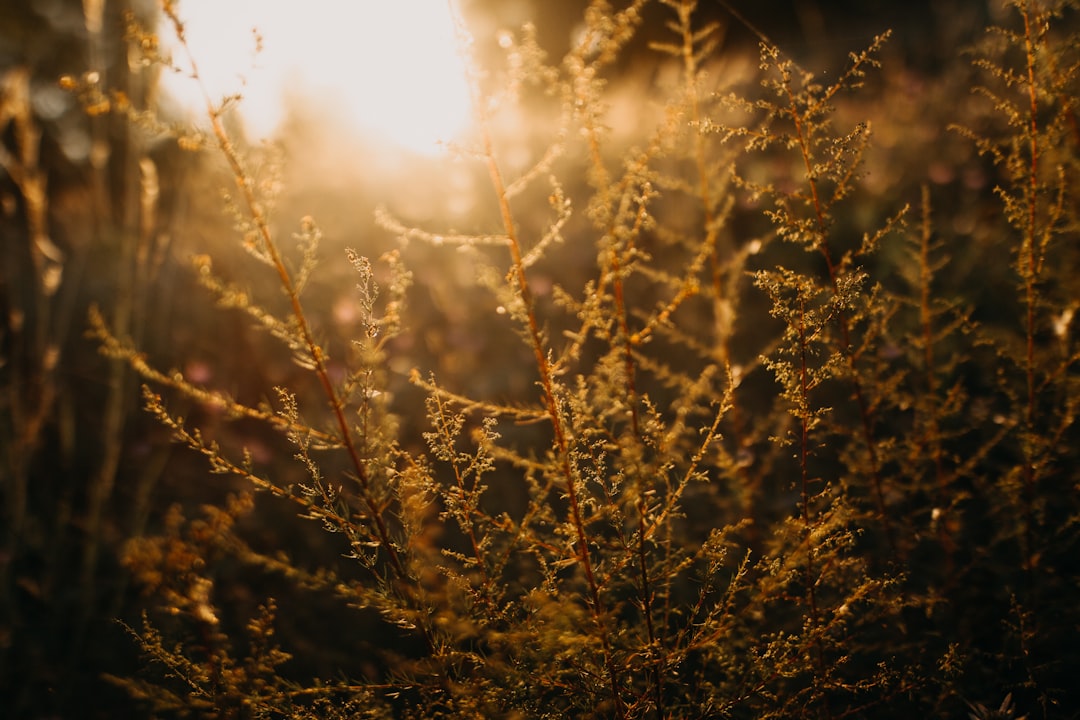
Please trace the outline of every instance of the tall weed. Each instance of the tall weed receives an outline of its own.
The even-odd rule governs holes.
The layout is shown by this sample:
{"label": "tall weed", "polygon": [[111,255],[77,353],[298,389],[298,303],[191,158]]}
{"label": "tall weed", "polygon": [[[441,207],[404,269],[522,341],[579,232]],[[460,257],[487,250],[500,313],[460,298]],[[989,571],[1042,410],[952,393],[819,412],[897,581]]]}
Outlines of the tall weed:
{"label": "tall weed", "polygon": [[[233,100],[207,100],[208,133],[180,139],[218,154],[235,183],[227,204],[250,264],[241,277],[265,273],[276,287],[268,293],[230,278],[210,255],[197,256],[193,272],[223,313],[238,314],[288,353],[297,370],[245,400],[154,365],[98,313],[90,319],[101,348],[144,376],[146,408],[216,474],[240,480],[235,495],[189,519],[170,511],[159,535],[131,540],[124,561],[153,601],[133,636],[163,674],[117,680],[160,712],[235,717],[821,717],[986,714],[1069,715],[1079,706],[1071,678],[1077,621],[1076,238],[1075,6],[1013,2],[1008,20],[975,53],[985,105],[951,137],[974,145],[996,184],[980,249],[959,233],[927,183],[884,198],[868,191],[866,179],[895,169],[869,166],[876,118],[853,116],[864,84],[881,74],[887,31],[839,67],[811,73],[763,36],[756,73],[724,54],[719,24],[699,24],[693,1],[590,3],[570,52],[552,62],[529,25],[503,37],[504,67],[470,74],[477,133],[460,154],[487,177],[491,224],[475,234],[412,225],[384,207],[377,220],[401,245],[374,261],[353,249],[331,259],[352,269],[357,333],[346,342],[330,338],[313,293],[327,256],[317,222],[306,215],[281,232],[266,188],[227,120]],[[402,381],[397,360],[422,334],[418,287],[445,288],[425,253],[476,279],[476,289],[452,289],[496,353],[479,361],[457,346]],[[617,63],[656,11],[665,13],[669,33],[650,48],[666,79],[630,139],[616,129]],[[183,404],[211,409],[226,422],[265,427],[273,449],[296,463],[270,461],[180,415]],[[310,552],[257,528],[286,506],[326,534]],[[505,120],[531,114],[551,122],[527,164],[504,156],[523,128]],[[1012,292],[1006,316],[982,312],[978,284],[1005,278]],[[1012,261],[965,277],[955,269],[984,253]],[[280,627],[328,623],[279,644]],[[303,673],[339,653],[343,663],[318,678]],[[132,26],[131,37],[144,49],[158,46],[148,31]],[[164,13],[183,45],[183,23],[170,2]],[[507,393],[491,392],[493,375],[518,378]]]}

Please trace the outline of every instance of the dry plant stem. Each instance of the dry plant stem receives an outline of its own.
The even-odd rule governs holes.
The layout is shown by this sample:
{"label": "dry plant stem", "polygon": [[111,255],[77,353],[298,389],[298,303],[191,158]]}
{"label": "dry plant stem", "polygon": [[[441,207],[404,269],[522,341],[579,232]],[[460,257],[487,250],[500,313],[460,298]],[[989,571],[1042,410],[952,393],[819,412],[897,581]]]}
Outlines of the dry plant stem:
{"label": "dry plant stem", "polygon": [[[619,244],[616,240],[618,211],[613,206],[611,180],[602,155],[600,133],[590,116],[585,125],[592,169],[592,179],[606,213],[605,235],[609,239],[608,268],[600,277],[598,287],[601,295],[607,276],[611,278],[614,308],[618,331],[614,340],[621,350],[625,377],[626,400],[630,410],[632,439],[636,444],[642,445],[637,384],[637,370],[633,347],[649,331],[648,326],[635,335],[630,329]],[[638,539],[636,550],[638,564],[640,605],[645,624],[650,653],[653,697],[657,717],[665,717],[662,666],[665,651],[654,621],[654,591],[648,568],[647,531],[649,522],[644,488],[639,488],[636,510],[638,515]],[[628,247],[640,230],[645,212],[645,198],[627,241]],[[680,292],[664,313],[665,318],[688,296],[690,292]],[[618,197],[627,192],[632,178],[627,178],[620,184]],[[586,37],[578,45],[582,48],[590,47],[593,39]],[[575,104],[585,104],[587,99],[579,95]],[[689,10],[684,22],[689,25]]]}
{"label": "dry plant stem", "polygon": [[[626,398],[630,411],[632,438],[639,446],[643,446],[637,385],[638,369],[633,350],[658,326],[663,325],[682,302],[699,291],[696,278],[700,260],[695,260],[686,279],[674,297],[663,310],[638,331],[631,331],[623,277],[623,267],[617,235],[619,213],[611,197],[625,198],[636,176],[630,173],[613,189],[601,150],[600,130],[587,114],[585,126],[592,171],[590,177],[605,211],[603,233],[609,241],[608,267],[602,270],[597,286],[597,293],[602,296],[610,278],[617,331],[613,340],[622,353]],[[651,654],[652,691],[657,717],[665,717],[664,689],[662,663],[667,651],[655,623],[654,579],[649,577],[647,540],[663,523],[650,523],[644,495],[642,491],[636,504],[639,530],[636,549],[639,579],[639,600]],[[702,196],[706,214],[706,245],[712,263],[714,286],[719,283],[720,269],[715,244],[717,231],[707,180],[704,141],[699,133],[697,151]],[[686,61],[687,86],[692,98],[695,120],[699,117],[695,80],[697,76],[693,34],[690,29],[690,17],[696,2],[683,2],[678,7],[683,36],[683,50]],[[639,235],[646,217],[646,199],[643,199],[635,221],[627,233],[626,251],[632,249],[632,239]],[[575,106],[587,106],[590,99],[581,92],[575,97]],[[578,45],[582,48],[589,48],[596,39],[586,36]],[[642,154],[642,166],[657,148],[653,146]],[[585,68],[584,59],[576,58],[575,67]],[[676,493],[668,499],[672,503],[678,498]]]}
{"label": "dry plant stem", "polygon": [[[926,374],[926,394],[932,403],[936,399],[937,386],[935,374],[933,315],[931,304],[931,293],[932,271],[930,259],[930,242],[932,235],[930,192],[928,186],[922,185],[922,207],[923,219],[920,238],[919,255],[920,283],[920,323],[923,337],[924,367]],[[945,480],[936,409],[932,407],[928,412],[927,431],[932,447],[931,453],[934,463],[937,492],[936,504],[940,507],[945,500]]]}
{"label": "dry plant stem", "polygon": [[565,481],[572,521],[577,537],[577,554],[589,591],[589,607],[600,636],[606,668],[617,716],[621,718],[626,717],[626,708],[621,695],[619,678],[621,674],[614,660],[606,622],[606,611],[600,592],[591,557],[581,504],[569,458],[569,444],[558,405],[552,369],[547,356],[524,266],[518,234],[505,184],[496,159],[490,131],[490,123],[477,87],[474,81],[470,86],[473,106],[482,135],[483,155],[497,200],[511,258],[511,272],[525,310],[528,334],[535,358],[549,418],[552,426],[560,470]]}
{"label": "dry plant stem", "polygon": [[[939,404],[937,400],[938,389],[935,371],[933,312],[931,298],[933,271],[930,255],[932,232],[931,202],[929,186],[923,185],[921,190],[922,220],[919,249],[919,281],[920,287],[919,304],[920,322],[922,334],[925,381],[925,391],[927,400],[925,433],[933,463],[935,478],[935,508],[944,510],[949,502],[947,497],[948,479],[945,474],[941,432],[938,419]],[[939,542],[945,555],[945,578],[954,577],[954,553],[955,545],[947,521],[937,523],[937,533]]]}
{"label": "dry plant stem", "polygon": [[[621,349],[626,380],[626,400],[630,410],[632,436],[635,443],[641,444],[640,416],[636,381],[637,369],[633,353],[632,333],[629,324],[619,244],[615,241],[617,211],[612,206],[610,180],[602,155],[598,130],[591,121],[586,127],[594,180],[607,214],[606,234],[610,241],[608,260],[610,264],[606,274],[611,276],[614,307],[618,325],[618,332],[615,341]],[[654,603],[652,584],[649,576],[646,531],[648,522],[644,488],[639,488],[636,506],[639,527],[637,548],[640,600],[650,651],[662,653],[662,643],[657,634],[653,617]],[[659,655],[652,657],[653,690],[657,716],[664,717],[663,686]],[[590,43],[587,37],[580,46],[588,47]],[[602,288],[604,280],[603,275],[598,286]]]}
{"label": "dry plant stem", "polygon": [[[694,151],[698,185],[704,220],[705,237],[703,241],[709,252],[714,313],[718,317],[731,311],[720,306],[724,301],[723,275],[724,269],[719,257],[718,238],[720,228],[709,180],[706,132],[702,129],[703,117],[697,84],[701,73],[695,48],[695,37],[691,16],[697,5],[696,0],[683,0],[678,7],[679,25],[682,43],[683,70],[691,113],[691,126],[694,131]],[[731,377],[730,331],[725,328],[716,338],[721,363],[726,374]],[[731,408],[731,437],[736,448],[744,445],[744,429],[739,406],[733,402]],[[747,500],[744,512],[749,516],[753,511],[753,493],[756,488],[750,488],[746,496]],[[735,471],[740,478],[745,478],[746,470],[738,467]],[[746,485],[756,484],[752,481]]]}
{"label": "dry plant stem", "polygon": [[490,176],[499,202],[502,219],[508,236],[512,262],[512,268],[527,315],[528,329],[554,434],[562,474],[565,480],[574,528],[577,534],[578,559],[581,563],[590,594],[590,608],[600,633],[611,688],[618,716],[625,717],[625,710],[618,683],[619,672],[615,665],[605,620],[606,612],[592,564],[580,501],[578,497],[574,474],[569,463],[569,446],[558,405],[551,368],[546,355],[526,276],[512,213],[498,166],[495,160],[490,134],[484,129],[484,149]]}
{"label": "dry plant stem", "polygon": [[[332,411],[342,444],[346,451],[360,489],[360,496],[370,521],[374,523],[380,546],[386,554],[389,568],[398,581],[408,581],[408,573],[396,549],[378,503],[372,495],[366,467],[358,451],[342,400],[334,386],[327,370],[324,352],[313,336],[294,283],[280,255],[260,203],[255,195],[252,182],[222,121],[222,109],[214,104],[201,80],[200,85],[214,137],[233,174],[234,179],[262,242],[289,300],[294,318],[325,396]],[[192,68],[192,76],[199,81],[197,65],[186,42],[183,25],[171,3],[165,1],[164,10],[174,27],[178,39]],[[422,626],[425,640],[430,650],[436,647],[431,628],[425,622]]]}
{"label": "dry plant stem", "polygon": [[[593,175],[592,181],[600,195],[600,201],[606,212],[605,234],[609,241],[608,259],[610,266],[606,273],[602,275],[598,284],[598,293],[602,295],[606,277],[610,275],[618,329],[617,342],[621,348],[626,379],[627,402],[630,408],[633,438],[640,438],[638,401],[636,387],[636,369],[632,351],[632,345],[625,299],[622,267],[616,235],[617,211],[612,206],[610,180],[602,155],[598,129],[590,119],[585,123]],[[596,39],[587,35],[579,43],[579,48],[590,48]],[[588,98],[579,95],[575,99],[575,104],[587,105]],[[585,67],[584,59],[577,59],[578,63]]]}
{"label": "dry plant stem", "polygon": [[[868,455],[869,467],[877,508],[890,549],[894,555],[898,551],[893,529],[888,515],[880,473],[880,463],[875,442],[872,416],[858,372],[850,337],[850,324],[847,312],[842,306],[837,308],[837,317],[841,333],[842,350],[847,361],[853,391],[860,414],[863,439]],[[796,137],[807,174],[818,233],[818,248],[825,261],[833,294],[839,295],[838,269],[831,255],[827,239],[827,224],[802,115],[789,82],[784,82],[789,104],[789,112],[794,125]],[[834,92],[842,86],[843,78],[834,87]],[[821,103],[827,102],[833,93],[829,92]],[[848,71],[849,75],[857,68],[857,64]]]}
{"label": "dry plant stem", "polygon": [[1024,31],[1027,78],[1027,87],[1029,98],[1029,137],[1030,165],[1028,195],[1028,221],[1026,231],[1026,267],[1024,273],[1026,312],[1026,345],[1025,368],[1027,391],[1023,445],[1024,457],[1024,496],[1023,565],[1026,570],[1031,570],[1032,536],[1034,487],[1037,480],[1032,436],[1035,431],[1036,393],[1035,361],[1036,305],[1039,300],[1036,284],[1038,278],[1037,237],[1038,222],[1037,213],[1039,146],[1037,113],[1038,109],[1037,91],[1035,75],[1035,48],[1032,33],[1032,3],[1028,2],[1023,4]]}
{"label": "dry plant stem", "polygon": [[[705,237],[704,242],[709,249],[712,288],[718,301],[722,296],[721,278],[722,270],[718,249],[716,245],[718,230],[708,174],[707,151],[704,132],[700,129],[702,125],[702,115],[697,85],[699,74],[691,16],[697,4],[695,0],[683,0],[678,7],[679,24],[682,42],[683,71],[686,81],[691,113],[691,126],[694,130],[694,149],[700,196],[704,214]],[[728,365],[726,338],[719,338],[723,341],[722,360]]]}
{"label": "dry plant stem", "polygon": [[814,630],[814,653],[819,672],[823,679],[825,674],[824,653],[817,631],[820,627],[820,618],[817,602],[815,568],[815,547],[813,539],[814,522],[811,517],[810,504],[810,496],[809,459],[811,454],[809,436],[810,425],[809,408],[809,385],[810,381],[807,360],[808,339],[806,334],[805,311],[805,300],[800,298],[800,311],[798,327],[799,345],[800,436],[800,484],[802,517],[804,526],[806,549],[807,598]]}

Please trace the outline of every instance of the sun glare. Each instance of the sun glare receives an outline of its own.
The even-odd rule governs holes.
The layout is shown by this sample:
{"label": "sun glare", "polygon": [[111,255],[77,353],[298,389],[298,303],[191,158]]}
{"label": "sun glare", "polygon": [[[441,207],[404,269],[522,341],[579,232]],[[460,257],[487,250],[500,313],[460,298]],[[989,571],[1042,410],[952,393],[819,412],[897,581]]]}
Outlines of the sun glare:
{"label": "sun glare", "polygon": [[[177,5],[185,24],[185,33],[201,75],[214,99],[239,91],[243,96],[241,111],[247,131],[259,139],[275,134],[292,104],[307,103],[317,112],[305,112],[307,118],[322,112],[344,115],[342,119],[372,140],[426,155],[437,151],[438,141],[455,139],[469,121],[468,89],[458,51],[452,16],[446,0],[308,0],[304,2],[268,2],[264,0],[184,0]],[[189,78],[179,75],[169,79],[168,90],[182,104],[198,111],[200,94]]]}

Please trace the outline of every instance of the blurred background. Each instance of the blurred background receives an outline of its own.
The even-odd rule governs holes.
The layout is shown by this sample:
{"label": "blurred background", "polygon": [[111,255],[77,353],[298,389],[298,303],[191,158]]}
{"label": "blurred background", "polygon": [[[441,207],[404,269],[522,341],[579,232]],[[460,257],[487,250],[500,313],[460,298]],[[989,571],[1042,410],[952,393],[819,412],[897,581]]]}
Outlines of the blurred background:
{"label": "blurred background", "polygon": [[[140,654],[117,620],[135,625],[146,602],[118,561],[126,540],[159,530],[170,505],[191,512],[237,488],[180,448],[141,409],[139,383],[125,364],[102,357],[85,333],[91,306],[160,368],[182,370],[190,380],[257,404],[271,386],[293,384],[298,374],[286,355],[235,315],[219,312],[191,277],[190,256],[210,252],[220,273],[258,288],[221,199],[231,180],[214,156],[183,151],[146,117],[141,124],[81,101],[69,87],[108,89],[169,122],[199,124],[205,106],[153,1],[130,0],[9,0],[0,4],[0,473],[3,520],[0,560],[0,700],[9,718],[134,717],[140,706],[106,679],[136,672]],[[314,216],[325,234],[321,271],[308,293],[322,335],[340,346],[360,330],[345,246],[374,258],[399,244],[396,235],[373,222],[382,205],[403,223],[445,232],[488,232],[499,226],[483,171],[451,148],[474,140],[458,40],[445,3],[311,0],[301,3],[183,1],[176,4],[212,100],[237,92],[245,97],[231,127],[246,141],[259,188],[274,200],[272,213],[279,235],[298,232],[301,217]],[[805,68],[829,74],[886,28],[895,32],[882,57],[884,68],[840,112],[874,121],[875,138],[866,181],[871,216],[916,200],[923,182],[952,207],[950,234],[978,237],[990,187],[985,165],[946,125],[965,120],[972,70],[961,52],[1001,15],[996,1],[701,1],[697,18],[723,27],[723,44],[710,70],[719,86],[744,82],[756,67],[759,36],[767,37]],[[407,247],[404,252],[418,282],[410,298],[410,332],[399,339],[389,363],[408,437],[419,438],[419,395],[404,381],[411,368],[438,368],[445,386],[491,399],[519,396],[530,388],[528,350],[495,343],[507,330],[472,309],[486,301],[472,283],[472,268],[449,249]],[[496,63],[504,32],[532,22],[541,45],[555,61],[569,48],[582,21],[582,0],[463,0],[459,6],[479,66]],[[657,110],[653,101],[672,81],[672,68],[648,44],[664,36],[669,9],[652,2],[641,31],[611,74],[613,152],[632,143]],[[509,172],[526,167],[552,138],[543,114],[506,118],[498,136]],[[179,408],[210,437],[249,447],[258,462],[272,464],[277,440],[260,427],[225,422],[206,407]],[[147,67],[125,40],[125,13],[160,33],[163,52],[174,54],[182,73]],[[287,522],[290,509],[267,507],[251,532],[271,545],[310,547],[318,542]],[[985,273],[980,308],[992,320],[995,276]],[[978,253],[956,258],[956,272],[977,274]],[[329,652],[315,672],[333,673],[340,658]],[[294,641],[316,632],[298,617]]]}

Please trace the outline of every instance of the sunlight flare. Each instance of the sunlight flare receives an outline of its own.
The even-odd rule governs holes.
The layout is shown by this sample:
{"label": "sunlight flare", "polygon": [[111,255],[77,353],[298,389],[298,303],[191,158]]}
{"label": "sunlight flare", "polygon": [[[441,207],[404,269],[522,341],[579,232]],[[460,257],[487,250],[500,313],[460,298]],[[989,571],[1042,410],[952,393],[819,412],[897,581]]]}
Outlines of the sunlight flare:
{"label": "sunlight flare", "polygon": [[[452,140],[464,130],[470,117],[467,83],[458,51],[452,14],[445,0],[313,0],[303,3],[271,3],[258,0],[234,0],[226,4],[207,0],[185,0],[179,7],[188,43],[213,100],[235,93],[243,95],[241,110],[246,130],[255,138],[273,136],[292,108],[304,104],[307,118],[325,113],[339,125],[343,121],[376,142],[392,144],[406,150],[424,154],[435,152],[440,141]],[[167,90],[183,107],[200,112],[200,91],[184,73],[168,78]]]}

